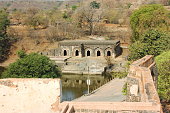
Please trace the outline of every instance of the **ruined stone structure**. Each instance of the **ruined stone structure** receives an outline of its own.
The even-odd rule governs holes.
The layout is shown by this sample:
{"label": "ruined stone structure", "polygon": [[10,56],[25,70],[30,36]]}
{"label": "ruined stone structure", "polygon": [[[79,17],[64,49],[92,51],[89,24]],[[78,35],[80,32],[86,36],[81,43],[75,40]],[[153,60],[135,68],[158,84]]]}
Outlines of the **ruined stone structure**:
{"label": "ruined stone structure", "polygon": [[91,57],[108,56],[113,56],[113,57],[117,56],[120,52],[120,41],[106,40],[108,41],[91,40],[67,40],[59,42],[59,47],[58,49],[54,49],[52,50],[48,53],[45,54],[48,54],[50,56],[63,56],[80,57]]}
{"label": "ruined stone structure", "polygon": [[[61,113],[109,113],[163,113],[162,110],[159,97],[155,87],[154,82],[156,85],[157,72],[156,74],[155,67],[155,63],[153,57],[154,56],[146,56],[141,59],[136,61],[132,64],[130,66],[129,72],[127,78],[127,97],[126,102],[100,102],[96,101],[90,102],[92,101],[82,102],[64,102],[60,104],[61,109]],[[114,93],[114,88],[113,91]]]}
{"label": "ruined stone structure", "polygon": [[[58,48],[50,50],[46,52],[39,53],[47,56],[56,63],[56,65],[60,67],[63,73],[83,74],[101,74],[104,70],[104,69],[107,65],[106,56],[110,56],[111,59],[121,55],[122,51],[121,47],[120,46],[120,41],[108,40],[64,40],[66,41],[61,41],[58,43],[58,47],[56,44],[56,47]],[[89,66],[89,70],[88,68]]]}

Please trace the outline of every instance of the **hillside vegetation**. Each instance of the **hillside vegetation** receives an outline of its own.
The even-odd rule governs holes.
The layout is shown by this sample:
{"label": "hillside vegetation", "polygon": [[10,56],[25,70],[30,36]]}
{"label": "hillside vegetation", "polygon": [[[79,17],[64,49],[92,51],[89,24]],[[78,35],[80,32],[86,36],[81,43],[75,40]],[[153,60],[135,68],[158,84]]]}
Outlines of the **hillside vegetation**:
{"label": "hillside vegetation", "polygon": [[[89,0],[83,1],[79,0],[73,1],[28,1],[21,1],[16,0],[12,1],[0,1],[0,7],[5,9],[4,10],[8,13],[8,17],[10,21],[10,25],[7,30],[7,36],[15,40],[10,49],[8,61],[7,59],[1,66],[6,66],[10,64],[8,63],[14,62],[17,58],[16,52],[19,50],[23,50],[29,53],[34,52],[47,51],[52,48],[56,48],[57,43],[62,40],[79,39],[87,39],[95,37],[103,37],[108,40],[111,39],[117,39],[126,44],[130,43],[131,32],[130,25],[130,16],[135,9],[144,4],[162,3],[163,4],[168,5],[168,1],[148,0],[149,1],[141,0],[118,0],[120,1],[114,0],[97,0],[91,5],[94,0]],[[100,5],[97,7],[92,7],[96,4]]]}

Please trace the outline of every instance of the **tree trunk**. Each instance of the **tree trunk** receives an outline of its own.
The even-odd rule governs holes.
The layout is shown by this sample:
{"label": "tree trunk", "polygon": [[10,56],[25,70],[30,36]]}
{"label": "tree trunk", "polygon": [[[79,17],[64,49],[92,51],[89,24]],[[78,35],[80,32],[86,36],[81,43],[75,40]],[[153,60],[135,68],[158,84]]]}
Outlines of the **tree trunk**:
{"label": "tree trunk", "polygon": [[89,30],[89,34],[92,35],[93,33],[93,23],[90,23],[89,27],[90,29]]}

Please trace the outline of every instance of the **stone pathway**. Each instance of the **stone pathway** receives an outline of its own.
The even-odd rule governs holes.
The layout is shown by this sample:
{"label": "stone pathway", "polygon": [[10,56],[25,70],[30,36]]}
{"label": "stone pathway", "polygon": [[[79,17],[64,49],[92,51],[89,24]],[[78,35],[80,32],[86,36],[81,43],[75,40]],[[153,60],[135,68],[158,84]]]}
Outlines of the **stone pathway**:
{"label": "stone pathway", "polygon": [[81,98],[79,98],[72,101],[80,102],[91,101],[98,102],[96,101],[111,102],[120,102],[125,100],[126,96],[124,95],[122,95],[122,88],[126,81],[126,78],[122,78],[124,79],[114,79],[106,84],[100,87],[99,89],[95,90],[96,91],[92,94],[80,97]]}

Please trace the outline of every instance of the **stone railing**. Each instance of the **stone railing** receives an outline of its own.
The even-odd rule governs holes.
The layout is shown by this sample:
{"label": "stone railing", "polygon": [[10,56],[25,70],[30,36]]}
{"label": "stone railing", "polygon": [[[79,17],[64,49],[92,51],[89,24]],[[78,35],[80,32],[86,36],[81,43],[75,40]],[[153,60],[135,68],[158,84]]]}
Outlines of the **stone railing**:
{"label": "stone railing", "polygon": [[127,97],[126,102],[64,102],[60,104],[61,113],[109,113],[133,113],[162,113],[162,110],[158,94],[157,93],[154,83],[155,79],[157,76],[155,63],[153,57],[154,56],[146,56],[141,59],[136,61],[130,65],[129,73],[127,77]]}
{"label": "stone railing", "polygon": [[[153,57],[154,56],[149,56],[142,57],[144,58],[138,60],[134,62],[130,65],[129,73],[127,79],[127,92],[128,90],[127,101],[130,102],[152,102],[160,104],[159,96],[158,95],[155,87],[157,79],[154,79],[159,75],[157,75],[155,63]],[[154,84],[155,81],[155,86]]]}

